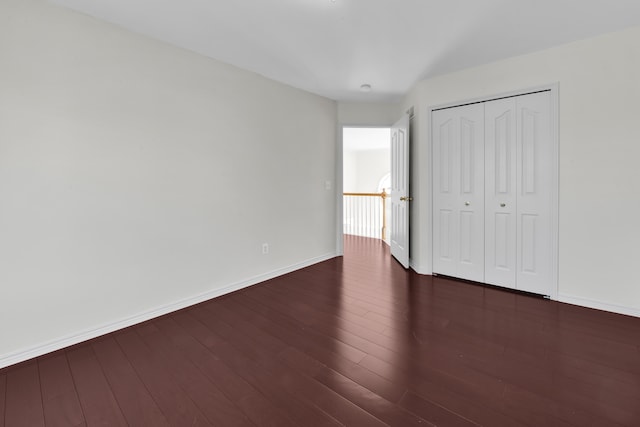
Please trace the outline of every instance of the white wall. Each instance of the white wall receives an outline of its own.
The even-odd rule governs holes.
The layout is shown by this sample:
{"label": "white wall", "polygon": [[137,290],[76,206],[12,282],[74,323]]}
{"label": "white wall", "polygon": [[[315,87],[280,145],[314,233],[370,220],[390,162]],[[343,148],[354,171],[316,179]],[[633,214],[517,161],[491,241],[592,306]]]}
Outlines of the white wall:
{"label": "white wall", "polygon": [[380,179],[386,174],[390,173],[390,149],[377,149],[373,150],[356,150],[352,151],[346,150],[344,154],[344,192],[377,192]]}
{"label": "white wall", "polygon": [[372,126],[389,127],[400,118],[399,104],[389,103],[343,102],[338,102],[338,120],[341,125],[352,126]]}
{"label": "white wall", "polygon": [[356,192],[358,177],[357,170],[358,172],[358,160],[356,152],[344,150],[343,153],[343,172],[342,176],[343,184],[343,192]]}
{"label": "white wall", "polygon": [[[335,255],[336,193],[325,189],[325,181],[335,179],[337,103],[268,80],[257,75],[163,44],[37,0],[2,0],[0,8],[0,367],[14,362],[279,273]],[[261,255],[261,243],[270,242],[271,254]]]}
{"label": "white wall", "polygon": [[640,128],[636,125],[640,112],[640,26],[623,31],[422,81],[408,95],[403,105],[416,105],[418,142],[415,146],[414,159],[419,159],[414,177],[415,214],[419,216],[422,229],[412,231],[415,261],[423,272],[431,272],[430,223],[430,153],[426,115],[429,106],[487,96],[555,82],[559,83],[560,172],[559,277],[559,292],[561,300],[632,314],[640,315],[640,291],[636,270],[640,229],[638,218],[640,207],[640,170],[637,165],[640,154]]}

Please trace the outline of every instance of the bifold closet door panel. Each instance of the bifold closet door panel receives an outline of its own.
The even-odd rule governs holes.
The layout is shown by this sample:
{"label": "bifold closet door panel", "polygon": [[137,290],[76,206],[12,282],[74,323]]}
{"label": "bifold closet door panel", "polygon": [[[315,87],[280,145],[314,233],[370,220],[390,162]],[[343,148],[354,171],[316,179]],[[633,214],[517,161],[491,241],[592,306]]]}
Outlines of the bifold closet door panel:
{"label": "bifold closet door panel", "polygon": [[517,210],[518,217],[517,232],[517,289],[550,296],[553,283],[553,236],[552,221],[554,205],[552,192],[555,171],[553,139],[551,133],[550,113],[551,109],[551,94],[547,91],[517,97],[517,163],[518,167]]}
{"label": "bifold closet door panel", "polygon": [[516,151],[517,153],[516,97],[485,102],[485,283],[512,288],[516,287],[517,184]]}
{"label": "bifold closet door panel", "polygon": [[458,253],[457,240],[456,217],[456,210],[457,202],[454,179],[457,175],[456,167],[457,163],[456,159],[458,153],[456,133],[457,122],[455,109],[445,109],[432,112],[432,133],[433,177],[432,182],[433,188],[433,269],[435,273],[455,276]]}
{"label": "bifold closet door panel", "polygon": [[484,104],[473,104],[464,106],[434,111],[432,116],[433,164],[433,180],[434,272],[475,281],[484,281]]}

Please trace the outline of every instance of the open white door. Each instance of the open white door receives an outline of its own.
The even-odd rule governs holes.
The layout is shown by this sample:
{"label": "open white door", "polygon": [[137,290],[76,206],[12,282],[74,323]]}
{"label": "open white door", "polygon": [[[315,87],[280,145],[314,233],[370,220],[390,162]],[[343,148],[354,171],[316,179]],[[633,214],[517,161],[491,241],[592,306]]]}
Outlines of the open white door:
{"label": "open white door", "polygon": [[405,114],[391,129],[391,234],[390,232],[391,253],[405,268],[409,268],[409,203],[411,199],[409,195],[409,116]]}

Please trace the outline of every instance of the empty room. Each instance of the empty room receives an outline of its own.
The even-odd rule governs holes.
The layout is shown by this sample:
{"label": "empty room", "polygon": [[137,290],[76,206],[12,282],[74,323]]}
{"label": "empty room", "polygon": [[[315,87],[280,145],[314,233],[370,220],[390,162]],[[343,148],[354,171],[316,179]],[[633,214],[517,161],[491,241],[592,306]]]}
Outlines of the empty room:
{"label": "empty room", "polygon": [[[216,0],[0,0],[0,426],[640,426],[640,281],[637,274],[640,201],[640,3],[635,0],[484,0],[251,0],[227,2]],[[389,142],[359,141],[359,160],[383,146],[388,156],[366,182],[358,179],[354,152],[342,138],[349,129],[386,130]]]}

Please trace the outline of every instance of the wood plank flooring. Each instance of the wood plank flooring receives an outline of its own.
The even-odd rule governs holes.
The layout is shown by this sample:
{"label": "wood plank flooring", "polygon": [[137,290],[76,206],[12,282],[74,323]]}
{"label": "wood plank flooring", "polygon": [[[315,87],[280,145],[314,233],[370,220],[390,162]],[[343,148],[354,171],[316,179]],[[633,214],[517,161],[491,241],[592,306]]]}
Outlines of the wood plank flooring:
{"label": "wood plank flooring", "polygon": [[343,256],[121,331],[14,366],[0,370],[0,427],[29,426],[341,426],[640,426],[640,319],[558,303],[488,287],[406,272],[390,257],[387,246],[378,240],[346,236]]}

